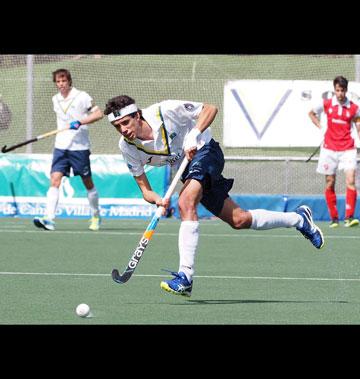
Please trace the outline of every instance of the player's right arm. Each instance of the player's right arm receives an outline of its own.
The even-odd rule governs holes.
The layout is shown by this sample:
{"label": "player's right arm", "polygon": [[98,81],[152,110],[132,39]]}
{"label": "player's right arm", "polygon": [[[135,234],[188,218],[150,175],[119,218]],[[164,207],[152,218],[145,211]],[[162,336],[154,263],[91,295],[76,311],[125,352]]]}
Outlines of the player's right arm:
{"label": "player's right arm", "polygon": [[145,173],[144,173],[139,176],[133,176],[136,181],[142,193],[144,200],[152,204],[156,204],[158,206],[162,206],[166,209],[168,207],[170,203],[170,199],[163,200],[157,193],[153,191]]}
{"label": "player's right arm", "polygon": [[309,112],[309,116],[314,125],[317,126],[320,130],[321,128],[320,120],[317,114],[312,110]]}
{"label": "player's right arm", "polygon": [[166,208],[170,205],[170,200],[163,201],[161,197],[157,193],[153,191],[151,186],[147,178],[146,174],[144,170],[144,166],[141,162],[141,159],[137,150],[134,146],[128,144],[122,135],[120,140],[119,145],[121,151],[130,172],[134,178],[138,185],[142,193],[144,200],[152,204],[156,204],[158,206],[162,206]]}
{"label": "player's right arm", "polygon": [[314,107],[313,107],[309,113],[310,120],[311,120],[314,125],[320,129],[321,129],[320,118],[321,111],[322,112],[324,112],[324,104],[323,102],[320,104],[318,104]]}

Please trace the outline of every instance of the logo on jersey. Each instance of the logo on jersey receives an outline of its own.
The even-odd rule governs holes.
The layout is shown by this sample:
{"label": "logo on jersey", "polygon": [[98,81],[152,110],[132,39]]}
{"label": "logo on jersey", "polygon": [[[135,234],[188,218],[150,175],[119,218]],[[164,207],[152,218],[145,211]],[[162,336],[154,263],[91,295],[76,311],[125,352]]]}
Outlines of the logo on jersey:
{"label": "logo on jersey", "polygon": [[186,103],[185,105],[184,103],[184,106],[186,110],[191,112],[192,111],[193,111],[195,107],[194,106],[194,105],[190,103]]}
{"label": "logo on jersey", "polygon": [[130,170],[134,167],[132,165],[128,163],[127,165]]}
{"label": "logo on jersey", "polygon": [[166,159],[166,163],[167,162],[171,165],[172,165],[181,158],[181,154],[177,154],[174,156],[172,156]]}
{"label": "logo on jersey", "polygon": [[169,137],[172,139],[173,139],[178,135],[174,132],[172,133],[171,133]]}

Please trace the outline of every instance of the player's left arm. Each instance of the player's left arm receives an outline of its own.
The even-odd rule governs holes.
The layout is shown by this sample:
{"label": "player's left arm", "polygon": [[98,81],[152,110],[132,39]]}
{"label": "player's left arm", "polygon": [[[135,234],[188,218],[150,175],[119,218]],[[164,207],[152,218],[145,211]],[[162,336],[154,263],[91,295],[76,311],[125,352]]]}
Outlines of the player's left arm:
{"label": "player's left arm", "polygon": [[353,121],[357,131],[359,137],[360,139],[360,111],[359,109],[357,113],[354,117],[352,121]]}
{"label": "player's left arm", "polygon": [[87,110],[87,115],[79,120],[73,121],[70,124],[70,129],[72,129],[77,130],[81,125],[94,123],[95,122],[103,118],[104,115],[103,112],[98,106],[91,103],[91,105]]}
{"label": "player's left arm", "polygon": [[199,114],[197,122],[194,128],[198,129],[201,133],[207,129],[212,123],[215,118],[218,111],[218,108],[214,105],[210,104],[206,104],[204,103],[203,107],[200,113]]}
{"label": "player's left arm", "polygon": [[95,106],[92,102],[91,107],[89,107],[87,111],[88,111],[87,116],[86,116],[79,121],[83,124],[90,124],[95,122],[103,118],[104,116],[103,112],[96,104]]}
{"label": "player's left arm", "polygon": [[192,159],[195,154],[197,150],[197,137],[209,127],[215,118],[218,111],[218,109],[215,105],[209,104],[204,103],[201,111],[199,114],[196,125],[194,127],[186,137],[186,139],[184,142],[184,151],[186,156],[189,160],[193,160]]}

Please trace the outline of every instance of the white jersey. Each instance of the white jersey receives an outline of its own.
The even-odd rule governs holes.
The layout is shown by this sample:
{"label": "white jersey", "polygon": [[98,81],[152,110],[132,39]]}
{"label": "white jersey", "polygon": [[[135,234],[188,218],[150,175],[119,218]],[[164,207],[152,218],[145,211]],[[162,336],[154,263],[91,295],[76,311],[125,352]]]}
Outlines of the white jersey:
{"label": "white jersey", "polygon": [[[145,141],[138,139],[131,141],[122,136],[120,140],[119,145],[121,151],[130,171],[133,176],[139,176],[144,173],[144,166],[147,164],[153,166],[160,166],[168,164],[173,164],[181,158],[184,154],[183,145],[185,136],[193,129],[196,124],[198,116],[203,107],[203,103],[173,100],[167,100],[150,106],[142,110],[142,115],[153,131],[153,135],[154,139]],[[197,149],[199,149],[213,137],[209,128],[199,135],[198,140]]]}
{"label": "white jersey", "polygon": [[[85,91],[80,91],[73,87],[67,97],[65,98],[59,93],[52,97],[53,107],[57,117],[57,129],[62,129],[68,127],[70,122],[78,120],[86,116],[92,106],[92,99]],[[86,150],[90,149],[90,142],[88,129],[88,125],[83,124],[78,130],[70,130],[59,133],[56,135],[55,144],[55,148],[70,150]]]}

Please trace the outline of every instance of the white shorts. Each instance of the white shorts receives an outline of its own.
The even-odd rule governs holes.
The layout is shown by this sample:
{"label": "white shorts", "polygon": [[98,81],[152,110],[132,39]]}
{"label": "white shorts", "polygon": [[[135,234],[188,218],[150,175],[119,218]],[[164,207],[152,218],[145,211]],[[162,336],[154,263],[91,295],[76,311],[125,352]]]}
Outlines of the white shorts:
{"label": "white shorts", "polygon": [[346,171],[351,170],[356,170],[357,162],[357,149],[355,148],[350,150],[340,151],[335,151],[324,148],[321,148],[317,169],[316,171],[321,174],[328,175],[335,175],[337,169]]}

